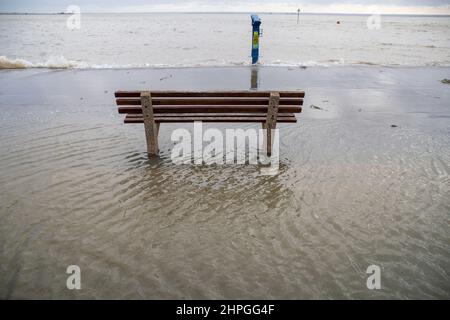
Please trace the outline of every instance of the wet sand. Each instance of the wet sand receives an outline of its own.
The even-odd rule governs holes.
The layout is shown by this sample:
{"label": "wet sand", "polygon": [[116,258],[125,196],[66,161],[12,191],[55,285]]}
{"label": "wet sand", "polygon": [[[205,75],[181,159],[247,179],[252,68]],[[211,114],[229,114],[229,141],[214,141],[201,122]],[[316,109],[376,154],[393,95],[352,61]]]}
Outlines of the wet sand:
{"label": "wet sand", "polygon": [[[0,298],[89,299],[96,298],[255,299],[380,298],[450,298],[450,86],[440,81],[450,77],[450,68],[391,68],[370,66],[366,67],[300,68],[212,68],[101,70],[2,70],[0,77]],[[159,159],[147,160],[143,125],[125,125],[114,103],[113,91],[120,89],[249,89],[256,86],[260,89],[306,90],[304,110],[298,124],[280,124],[280,173],[274,177],[260,176],[258,166],[181,166],[172,164],[170,134],[177,127],[192,128],[188,125],[161,125]],[[81,291],[66,290],[66,267],[75,264],[82,269]],[[382,290],[368,290],[366,268],[373,264],[381,266]],[[220,124],[219,129],[242,126]],[[248,123],[244,128],[259,127]]]}

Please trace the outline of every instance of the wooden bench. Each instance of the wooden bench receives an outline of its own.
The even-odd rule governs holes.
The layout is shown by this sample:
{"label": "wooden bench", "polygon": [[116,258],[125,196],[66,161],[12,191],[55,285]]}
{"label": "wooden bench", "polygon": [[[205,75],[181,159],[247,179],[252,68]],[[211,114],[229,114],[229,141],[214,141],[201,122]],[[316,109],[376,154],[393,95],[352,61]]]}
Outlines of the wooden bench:
{"label": "wooden bench", "polygon": [[[200,91],[196,92],[190,91],[116,91],[115,95],[119,113],[126,114],[124,123],[144,123],[147,143],[147,150],[149,155],[158,155],[158,136],[160,123],[179,123],[200,121],[205,122],[249,123],[256,122],[261,123],[264,129],[275,129],[277,123],[294,123],[298,121],[293,113],[300,113],[305,93],[301,91]],[[267,130],[266,143],[267,154],[271,156],[272,144],[271,130]]]}

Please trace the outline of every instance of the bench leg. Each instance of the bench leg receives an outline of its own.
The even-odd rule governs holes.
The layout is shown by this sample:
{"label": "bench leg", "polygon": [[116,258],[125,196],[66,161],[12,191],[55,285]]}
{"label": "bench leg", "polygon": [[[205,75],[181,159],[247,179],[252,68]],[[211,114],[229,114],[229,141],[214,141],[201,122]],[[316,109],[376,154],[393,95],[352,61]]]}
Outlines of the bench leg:
{"label": "bench leg", "polygon": [[159,150],[158,145],[158,141],[159,125],[154,120],[153,108],[152,103],[151,96],[150,92],[146,91],[141,93],[141,104],[144,121],[145,133],[146,133],[147,151],[150,157],[151,156],[157,155]]}
{"label": "bench leg", "polygon": [[280,97],[278,92],[271,92],[270,97],[266,121],[263,125],[263,129],[266,129],[266,140],[265,142],[266,146],[267,156],[271,157],[272,151],[273,141],[272,130],[276,128],[278,110],[279,106],[279,101]]}
{"label": "bench leg", "polygon": [[263,152],[264,150],[269,157],[271,154],[271,143],[268,142],[271,142],[271,135],[270,130],[267,130],[267,126],[266,123],[262,123],[262,129],[265,130],[266,130],[264,135],[263,136],[263,148],[264,146]]}

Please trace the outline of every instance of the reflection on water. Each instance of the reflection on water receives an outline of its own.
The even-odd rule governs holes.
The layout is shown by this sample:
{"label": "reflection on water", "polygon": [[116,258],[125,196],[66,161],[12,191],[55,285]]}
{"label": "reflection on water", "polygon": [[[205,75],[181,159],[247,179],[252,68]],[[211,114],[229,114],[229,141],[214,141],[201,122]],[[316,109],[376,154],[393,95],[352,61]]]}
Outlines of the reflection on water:
{"label": "reflection on water", "polygon": [[[123,125],[114,108],[105,116],[105,105],[89,105],[89,112],[73,112],[73,105],[68,104],[47,119],[44,115],[53,107],[42,104],[38,113],[17,112],[0,119],[0,206],[0,297],[7,298],[319,298],[449,298],[449,256],[450,169],[450,136],[437,132],[423,132],[413,127],[393,129],[377,115],[360,119],[303,117],[297,124],[280,125],[280,173],[275,176],[260,176],[258,166],[244,165],[207,166],[173,165],[170,159],[170,133],[178,125],[162,125],[161,130],[161,158],[148,160],[145,150],[145,139],[142,125]],[[66,266],[78,264],[82,271],[82,290],[75,292],[66,289]],[[373,263],[382,269],[382,291],[371,291],[366,288],[366,268]]]}
{"label": "reflection on water", "polygon": [[256,90],[258,87],[258,75],[259,67],[257,66],[253,66],[250,68],[251,72],[251,84],[250,89],[252,90]]}

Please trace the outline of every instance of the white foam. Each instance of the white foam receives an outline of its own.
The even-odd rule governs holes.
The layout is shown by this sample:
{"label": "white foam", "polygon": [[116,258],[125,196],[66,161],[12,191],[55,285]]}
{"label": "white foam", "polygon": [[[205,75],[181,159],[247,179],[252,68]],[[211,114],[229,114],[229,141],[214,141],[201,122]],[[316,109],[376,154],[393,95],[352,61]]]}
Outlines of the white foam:
{"label": "white foam", "polygon": [[[60,69],[117,69],[140,68],[173,68],[196,67],[207,67],[250,66],[251,62],[241,61],[206,61],[202,63],[188,64],[190,63],[164,64],[159,63],[155,64],[148,63],[142,64],[126,64],[122,65],[106,64],[96,64],[90,65],[86,62],[69,60],[62,56],[52,57],[43,62],[31,62],[25,59],[17,58],[9,58],[5,56],[0,56],[0,69],[18,69],[37,68]],[[301,67],[305,66],[309,67],[314,66],[329,66],[329,64],[314,61],[298,62],[293,62],[277,60],[276,61],[265,63],[261,63],[258,65],[265,66]]]}
{"label": "white foam", "polygon": [[5,56],[0,56],[0,69],[23,69],[27,68],[32,67],[32,63],[26,60],[22,59],[10,59]]}
{"label": "white foam", "polygon": [[0,69],[15,69],[38,68],[60,69],[83,68],[90,68],[87,64],[82,62],[74,61],[69,60],[62,56],[53,56],[48,59],[44,62],[34,63],[24,59],[19,58],[15,59],[12,59],[5,56],[0,56]]}
{"label": "white foam", "polygon": [[[69,60],[62,56],[57,56],[51,57],[45,61],[41,62],[31,62],[25,59],[17,58],[9,58],[5,56],[0,56],[0,69],[21,69],[36,68],[59,69],[132,69],[155,68],[161,69],[172,68],[218,67],[240,67],[251,66],[251,63],[246,61],[207,61],[195,63],[187,63],[189,62],[169,64],[165,63],[124,64],[91,64],[81,61]],[[361,61],[355,62],[348,62],[342,59],[333,59],[325,61],[306,61],[302,62],[275,60],[273,61],[263,61],[258,63],[259,66],[274,67],[319,67],[342,66],[350,65],[381,66],[393,66],[389,64],[379,64]],[[429,66],[450,66],[450,64],[429,64]],[[397,63],[395,66],[403,66]],[[404,66],[410,66],[412,65],[402,65]]]}

